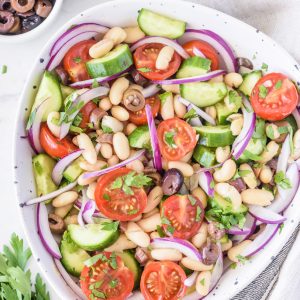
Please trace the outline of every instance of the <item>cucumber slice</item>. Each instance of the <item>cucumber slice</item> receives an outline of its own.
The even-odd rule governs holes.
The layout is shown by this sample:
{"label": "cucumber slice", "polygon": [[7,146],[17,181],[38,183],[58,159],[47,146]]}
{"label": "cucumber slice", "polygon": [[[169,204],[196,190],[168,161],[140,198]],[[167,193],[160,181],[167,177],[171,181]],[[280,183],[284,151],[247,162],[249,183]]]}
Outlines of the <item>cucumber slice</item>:
{"label": "cucumber slice", "polygon": [[78,247],[71,239],[69,235],[68,231],[65,231],[63,238],[60,245],[60,249],[62,257],[61,262],[67,271],[69,273],[74,276],[79,277],[83,268],[84,268],[84,262],[91,257],[90,256],[85,250],[84,250]]}
{"label": "cucumber slice", "polygon": [[120,257],[123,261],[126,267],[133,272],[134,276],[134,288],[136,289],[138,288],[140,284],[140,280],[142,271],[140,265],[136,259],[135,259],[134,255],[131,251],[127,250],[126,250],[122,252],[116,252],[116,255]]}
{"label": "cucumber slice", "polygon": [[147,125],[143,125],[145,126],[140,126],[135,129],[128,137],[129,143],[131,147],[136,148],[140,148],[151,149],[149,129]]}
{"label": "cucumber slice", "polygon": [[247,212],[247,208],[245,205],[241,204],[240,207],[235,209],[232,205],[231,202],[225,199],[218,194],[216,193],[214,193],[214,197],[213,198],[209,198],[210,205],[213,207],[217,207],[221,209],[227,213],[237,214],[241,213],[245,213]]}
{"label": "cucumber slice", "polygon": [[183,78],[192,77],[200,75],[207,73],[210,69],[211,63],[211,61],[201,57],[195,56],[187,59],[182,63],[176,75],[176,78]]}
{"label": "cucumber slice", "polygon": [[195,127],[196,131],[196,132],[200,134],[199,144],[209,147],[223,147],[232,144],[235,138],[233,136],[229,126],[225,125],[220,125],[216,126],[209,126]]}
{"label": "cucumber slice", "polygon": [[216,158],[215,151],[214,149],[203,146],[198,144],[194,151],[193,155],[193,159],[197,161],[199,164],[204,166],[207,167],[213,166],[216,162]]}
{"label": "cucumber slice", "polygon": [[245,95],[250,97],[252,91],[254,87],[258,81],[262,76],[262,72],[259,70],[257,70],[246,74],[244,77],[242,84],[240,85],[238,89]]}
{"label": "cucumber slice", "polygon": [[63,173],[63,177],[70,182],[74,182],[83,172],[83,169],[78,165],[85,160],[84,159],[81,155],[79,158],[78,158],[73,162],[69,165]]}
{"label": "cucumber slice", "polygon": [[143,32],[147,35],[152,36],[160,36],[169,38],[174,39],[178,38],[184,34],[186,27],[186,23],[182,21],[173,19],[156,13],[148,9],[142,8],[139,12],[137,21],[139,26]]}
{"label": "cucumber slice", "polygon": [[102,221],[101,223],[95,224],[88,224],[83,227],[79,225],[73,224],[68,225],[68,232],[70,233],[70,237],[74,243],[84,250],[89,251],[101,250],[113,244],[117,240],[119,235],[119,231],[109,230],[103,230],[103,222],[108,223],[108,221]]}
{"label": "cucumber slice", "polygon": [[251,160],[252,154],[255,158],[255,156],[259,156],[263,151],[265,147],[266,143],[266,138],[262,139],[257,139],[251,138],[245,150],[242,154],[238,160],[239,163],[242,163],[247,162]]}
{"label": "cucumber slice", "polygon": [[62,99],[62,94],[59,82],[57,78],[54,75],[47,71],[45,71],[43,75],[42,80],[39,87],[31,112],[41,103],[45,100],[47,99],[47,106],[45,110],[45,112],[43,116],[42,121],[46,121],[49,113],[55,111],[59,111],[62,105],[63,97]]}
{"label": "cucumber slice", "polygon": [[109,76],[123,71],[130,67],[133,63],[132,55],[128,45],[126,44],[120,44],[115,49],[108,53],[104,56],[100,58],[91,60],[86,63],[87,70],[90,76],[93,78]]}
{"label": "cucumber slice", "polygon": [[65,99],[71,94],[75,91],[74,89],[68,86],[67,86],[60,84],[60,86],[62,94],[62,98]]}
{"label": "cucumber slice", "polygon": [[45,195],[54,191],[57,190],[57,186],[55,184],[52,179],[52,171],[55,165],[56,165],[56,161],[54,159],[49,156],[45,154],[37,154],[32,160],[34,176],[36,184],[37,194],[38,196]]}
{"label": "cucumber slice", "polygon": [[180,84],[180,93],[182,97],[190,101],[194,104],[200,107],[205,107],[213,105],[220,101],[224,99],[227,94],[227,89],[226,85],[222,82],[198,82],[194,83]]}

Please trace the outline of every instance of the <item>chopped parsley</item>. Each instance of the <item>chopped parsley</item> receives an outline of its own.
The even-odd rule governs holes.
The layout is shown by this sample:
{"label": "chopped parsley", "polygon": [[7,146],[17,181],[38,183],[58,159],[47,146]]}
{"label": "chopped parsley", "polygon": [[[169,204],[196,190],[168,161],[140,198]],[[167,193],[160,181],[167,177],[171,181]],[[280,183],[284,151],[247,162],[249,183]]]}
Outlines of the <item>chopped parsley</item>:
{"label": "chopped parsley", "polygon": [[105,222],[101,223],[102,225],[102,230],[108,231],[112,231],[116,232],[118,230],[119,222],[120,221],[116,221],[114,222]]}
{"label": "chopped parsley", "polygon": [[259,139],[263,139],[265,136],[265,121],[263,119],[257,118],[256,120],[255,129],[254,134],[253,132],[252,138]]}
{"label": "chopped parsley", "polygon": [[106,201],[110,201],[111,199],[110,195],[106,193],[105,194],[104,192],[103,197]]}
{"label": "chopped parsley", "polygon": [[248,258],[246,258],[246,257],[241,255],[237,255],[236,257],[240,263],[245,264],[247,262]]}
{"label": "chopped parsley", "polygon": [[238,92],[234,90],[230,90],[228,94],[229,99],[229,103],[232,104],[233,104],[237,107],[241,107],[242,102],[242,98],[238,93]]}
{"label": "chopped parsley", "polygon": [[84,132],[84,129],[81,128],[76,126],[71,125],[70,127],[70,131],[76,133],[78,133],[79,134]]}
{"label": "chopped parsley", "polygon": [[275,89],[277,90],[281,88],[282,86],[282,80],[278,80],[275,85]]}
{"label": "chopped parsley", "polygon": [[113,252],[110,257],[109,262],[110,265],[114,270],[117,269],[118,265],[117,264],[116,258],[116,254]]}
{"label": "chopped parsley", "polygon": [[281,126],[283,127],[278,127],[278,132],[281,134],[288,133],[290,130],[290,126]]}
{"label": "chopped parsley", "polygon": [[191,195],[189,195],[187,196],[192,206],[194,206],[195,205],[197,201],[196,198]]}
{"label": "chopped parsley", "polygon": [[183,119],[187,120],[185,121],[190,121],[192,119],[196,117],[198,117],[198,116],[194,108],[190,109],[183,117]]}
{"label": "chopped parsley", "polygon": [[1,74],[6,74],[7,72],[7,65],[2,65]]}
{"label": "chopped parsley", "polygon": [[173,234],[175,230],[173,226],[172,226],[170,221],[164,216],[164,209],[162,212],[161,223],[165,225],[167,225],[166,229],[169,233]]}
{"label": "chopped parsley", "polygon": [[82,114],[79,112],[76,116],[73,121],[73,125],[75,126],[79,126],[82,121],[83,117],[82,119]]}
{"label": "chopped parsley", "polygon": [[94,79],[91,87],[94,88],[96,88],[100,86],[100,85],[96,79]]}
{"label": "chopped parsley", "polygon": [[200,283],[203,287],[205,284],[205,278],[204,278],[202,279],[201,279]]}
{"label": "chopped parsley", "polygon": [[261,67],[262,70],[266,72],[268,71],[268,65],[265,63],[263,63]]}
{"label": "chopped parsley", "polygon": [[144,73],[152,72],[152,69],[145,67],[141,67],[143,68],[138,68],[137,70]]}
{"label": "chopped parsley", "polygon": [[133,215],[137,213],[138,211],[138,209],[134,209],[127,212],[128,215]]}
{"label": "chopped parsley", "polygon": [[110,187],[110,189],[119,189],[121,188],[123,183],[122,178],[123,177],[117,177],[113,182]]}
{"label": "chopped parsley", "polygon": [[75,57],[74,56],[73,61],[78,64],[79,63],[83,60],[79,57]]}
{"label": "chopped parsley", "polygon": [[177,148],[177,146],[174,140],[174,135],[175,137],[176,133],[172,131],[168,131],[170,132],[165,132],[164,137],[165,143],[168,144],[169,147],[175,149],[173,148]]}
{"label": "chopped parsley", "polygon": [[91,296],[93,295],[94,296],[98,298],[105,299],[106,299],[106,295],[103,291],[99,291],[95,289],[92,290],[92,295],[91,295],[89,296],[92,300]]}
{"label": "chopped parsley", "polygon": [[196,218],[195,219],[198,223],[200,220],[201,212],[203,211],[201,209],[198,205],[196,211]]}
{"label": "chopped parsley", "polygon": [[114,279],[109,282],[109,285],[111,288],[115,288],[116,287],[118,283],[118,279]]}
{"label": "chopped parsley", "polygon": [[281,172],[276,173],[274,177],[274,180],[277,185],[284,189],[290,189],[292,187],[291,184],[290,180],[289,179],[285,177],[285,175],[283,171],[279,171]]}
{"label": "chopped parsley", "polygon": [[106,126],[102,124],[101,127],[104,133],[113,133],[113,130],[108,126]]}
{"label": "chopped parsley", "polygon": [[238,174],[240,177],[244,177],[252,173],[250,170],[240,170],[239,169]]}
{"label": "chopped parsley", "polygon": [[268,94],[268,90],[264,85],[260,85],[259,88],[259,97],[265,99]]}
{"label": "chopped parsley", "polygon": [[158,233],[161,238],[166,237],[165,233],[162,227],[162,226],[157,225],[156,229]]}
{"label": "chopped parsley", "polygon": [[98,254],[90,258],[84,262],[85,265],[89,267],[93,266],[95,264],[100,260],[103,262],[107,262],[108,260],[106,256],[104,254],[100,253],[101,254]]}
{"label": "chopped parsley", "polygon": [[281,234],[284,227],[284,223],[282,223],[279,227],[279,234]]}

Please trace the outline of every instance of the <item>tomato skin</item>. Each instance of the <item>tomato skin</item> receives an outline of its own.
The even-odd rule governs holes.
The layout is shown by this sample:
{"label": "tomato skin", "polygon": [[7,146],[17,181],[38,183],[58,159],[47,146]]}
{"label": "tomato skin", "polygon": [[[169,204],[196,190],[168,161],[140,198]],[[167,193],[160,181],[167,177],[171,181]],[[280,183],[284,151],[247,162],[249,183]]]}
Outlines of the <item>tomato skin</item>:
{"label": "tomato skin", "polygon": [[47,154],[54,158],[58,158],[60,159],[77,150],[79,149],[70,141],[68,137],[66,137],[62,139],[61,140],[52,134],[48,127],[46,123],[41,124],[40,135],[40,142],[42,147]]}
{"label": "tomato skin", "polygon": [[[288,77],[283,74],[279,73],[269,73],[261,78],[256,84],[252,91],[250,98],[251,103],[254,110],[257,115],[264,119],[272,121],[276,121],[281,120],[291,114],[296,107],[298,103],[298,93],[296,88],[292,81]],[[265,95],[260,92],[262,85],[264,89],[267,89],[267,94]]]}
{"label": "tomato skin", "polygon": [[204,54],[207,59],[211,60],[211,71],[218,70],[219,68],[219,60],[217,51],[208,43],[203,41],[197,40],[193,40],[184,44],[183,47],[187,53],[191,56],[195,56],[193,49],[196,48],[202,52]]}
{"label": "tomato skin", "polygon": [[[114,220],[125,221],[129,221],[142,214],[147,204],[147,195],[143,188],[132,188],[134,195],[129,195],[125,193],[122,189],[115,189],[111,190],[110,185],[119,177],[126,175],[131,172],[133,172],[133,170],[126,168],[120,168],[104,175],[98,180],[95,192],[95,199],[98,209],[107,217]],[[132,206],[135,213],[130,213],[128,206]],[[109,200],[104,199],[109,197]],[[108,195],[108,197],[103,195]]]}
{"label": "tomato skin", "polygon": [[93,101],[89,101],[88,103],[81,108],[80,112],[82,119],[81,123],[79,125],[80,128],[84,129],[88,128],[88,124],[90,120],[90,116],[92,112],[97,106]]}
{"label": "tomato skin", "polygon": [[[189,152],[193,150],[197,143],[195,130],[185,121],[176,117],[171,119],[165,120],[160,123],[157,129],[158,138],[160,150],[163,157],[167,160],[171,161],[175,161],[179,160],[183,157]],[[177,147],[171,147],[166,143],[165,138],[165,134],[171,132],[175,134],[173,139]]]}
{"label": "tomato skin", "polygon": [[[198,231],[201,226],[204,216],[204,209],[200,200],[197,198],[190,195],[177,195],[179,194],[171,196],[164,201],[161,210],[161,215],[166,218],[170,221],[171,225],[174,229],[173,237],[184,239],[189,239],[195,235]],[[200,209],[199,220],[196,220],[197,210]],[[168,225],[164,224],[163,223],[163,227],[166,232],[168,231]],[[190,198],[196,202],[192,205]]]}
{"label": "tomato skin", "polygon": [[[174,300],[182,299],[186,293],[186,287],[184,284],[185,278],[186,280],[186,275],[182,268],[177,264],[173,262],[169,261],[164,261],[156,262],[150,261],[146,266],[142,274],[140,285],[140,288],[145,300],[159,300],[163,299]],[[155,288],[152,292],[149,288]],[[172,283],[172,290],[170,287],[170,283]],[[158,275],[151,275],[156,273]],[[178,283],[178,279],[180,280]],[[173,277],[176,276],[176,278]]]}
{"label": "tomato skin", "polygon": [[65,55],[63,59],[63,66],[69,75],[72,82],[76,82],[86,80],[90,78],[87,71],[85,63],[86,62],[92,59],[89,54],[89,50],[91,46],[95,44],[97,42],[94,40],[84,40],[72,46]]}
{"label": "tomato skin", "polygon": [[[133,289],[134,285],[134,276],[132,271],[125,267],[124,263],[120,257],[116,255],[116,260],[117,266],[115,270],[106,262],[101,261],[100,259],[92,266],[93,268],[86,266],[83,269],[81,273],[80,280],[81,289],[88,298],[89,300],[96,299],[91,297],[92,293],[92,289],[90,287],[93,283],[102,281],[102,283],[97,290],[105,294],[105,299],[110,300],[121,300],[125,299],[129,296]],[[117,285],[113,288],[110,287],[109,284],[113,280],[117,280]],[[110,259],[112,254],[113,253],[107,252],[102,252],[106,258]],[[92,273],[94,277],[90,278],[90,273]]]}
{"label": "tomato skin", "polygon": [[[143,108],[143,109],[136,112],[130,112],[129,115],[129,121],[137,125],[142,125],[147,124],[147,118],[145,110],[145,108]],[[151,106],[152,114],[154,118],[156,117],[160,109],[160,105],[161,103],[158,97],[157,96],[153,96],[146,99],[146,104],[148,104]]]}
{"label": "tomato skin", "polygon": [[[175,51],[172,59],[169,64],[168,68],[165,70],[158,70],[155,66],[157,57],[160,51],[165,45],[158,43],[150,43],[144,45],[137,48],[133,56],[135,65],[139,73],[150,80],[163,80],[168,78],[175,74],[179,68],[181,63],[181,59],[180,55]],[[138,69],[145,68],[150,69],[149,72],[143,72]]]}

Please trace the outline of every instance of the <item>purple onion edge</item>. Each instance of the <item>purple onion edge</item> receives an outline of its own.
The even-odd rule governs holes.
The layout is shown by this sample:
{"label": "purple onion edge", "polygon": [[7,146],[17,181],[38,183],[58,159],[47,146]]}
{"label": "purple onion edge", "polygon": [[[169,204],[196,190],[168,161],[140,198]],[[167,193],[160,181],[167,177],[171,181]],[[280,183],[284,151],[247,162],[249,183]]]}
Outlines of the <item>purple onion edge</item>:
{"label": "purple onion edge", "polygon": [[272,221],[265,219],[262,218],[249,211],[249,214],[255,218],[255,219],[260,221],[265,224],[280,224],[284,222],[284,220],[285,222],[287,218],[283,216],[282,215],[282,219],[275,221],[277,220]]}

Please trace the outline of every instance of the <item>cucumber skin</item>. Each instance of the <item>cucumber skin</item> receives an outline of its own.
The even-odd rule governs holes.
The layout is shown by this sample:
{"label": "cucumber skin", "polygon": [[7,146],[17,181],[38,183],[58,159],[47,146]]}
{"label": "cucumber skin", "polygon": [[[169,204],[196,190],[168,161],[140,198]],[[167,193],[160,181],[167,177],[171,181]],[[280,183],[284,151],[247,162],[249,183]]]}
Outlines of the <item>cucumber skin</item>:
{"label": "cucumber skin", "polygon": [[83,169],[80,168],[79,163],[85,160],[81,156],[74,161],[67,167],[63,173],[63,177],[68,181],[70,182],[74,182],[83,172]]}
{"label": "cucumber skin", "polygon": [[208,199],[209,203],[214,203],[214,205],[210,205],[214,207],[216,206],[222,209],[226,209],[226,212],[229,212],[233,214],[246,213],[248,209],[247,208],[245,205],[241,204],[238,210],[234,210],[231,203],[216,193],[213,195],[215,196]]}
{"label": "cucumber skin", "polygon": [[[150,135],[148,125],[145,125],[137,127],[128,137],[129,143],[129,145],[134,148],[139,148],[151,149],[150,139]],[[142,143],[141,144],[141,139],[144,142]]]}
{"label": "cucumber skin", "polygon": [[211,147],[224,147],[230,145],[232,145],[235,139],[235,137],[233,136],[229,126],[223,125],[218,125],[220,126],[215,126],[216,130],[219,129],[219,132],[213,132],[205,131],[207,127],[208,128],[212,128],[212,126],[204,126],[197,128],[195,128],[196,132],[200,134],[199,144],[204,146]]}
{"label": "cucumber skin", "polygon": [[[256,70],[246,74],[244,77],[242,84],[240,85],[238,89],[245,95],[250,97],[252,91],[255,85],[262,76],[262,72],[260,70]],[[255,81],[252,81],[252,80],[255,76]]]}
{"label": "cucumber skin", "polygon": [[184,60],[176,74],[176,78],[181,78],[192,77],[204,74],[209,70],[211,65],[211,61],[202,57],[194,56]]}
{"label": "cucumber skin", "polygon": [[193,159],[199,163],[199,164],[204,166],[205,167],[209,167],[214,165],[216,161],[215,158],[216,158],[215,154],[215,150],[198,144],[195,149],[193,155]]}

